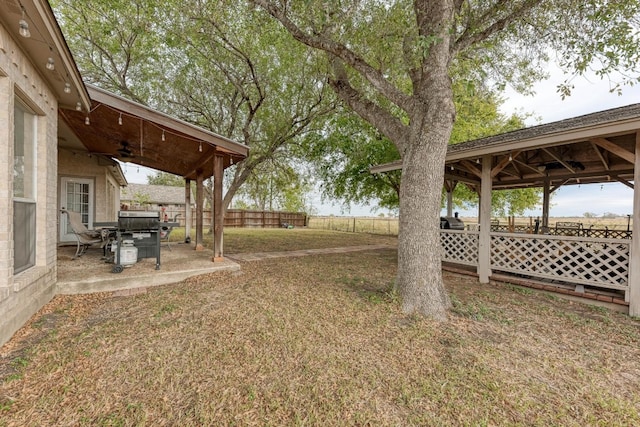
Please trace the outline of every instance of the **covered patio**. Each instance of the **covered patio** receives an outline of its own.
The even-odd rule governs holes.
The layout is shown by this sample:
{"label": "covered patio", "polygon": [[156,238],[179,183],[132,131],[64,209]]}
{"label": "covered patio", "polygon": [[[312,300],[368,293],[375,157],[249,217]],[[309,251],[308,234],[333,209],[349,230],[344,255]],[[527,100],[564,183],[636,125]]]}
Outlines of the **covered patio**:
{"label": "covered patio", "polygon": [[[578,295],[592,289],[617,297],[629,306],[629,315],[640,316],[640,190],[634,185],[640,173],[640,103],[599,112],[450,146],[446,158],[444,186],[446,190],[448,216],[452,214],[452,193],[457,185],[466,185],[479,194],[478,225],[464,230],[441,230],[443,261],[475,268],[481,283],[486,283],[498,272],[526,277],[561,286],[572,286]],[[549,226],[550,195],[562,186],[620,182],[633,190],[633,209],[630,232],[611,237],[592,236],[587,233],[555,233]],[[482,197],[496,190],[524,188],[543,188],[543,203],[539,228],[518,232],[491,229],[491,197]],[[371,172],[378,173],[402,168],[402,162],[398,162],[372,167]]]}
{"label": "covered patio", "polygon": [[238,263],[227,259],[213,263],[211,262],[212,250],[194,251],[190,244],[172,242],[170,251],[165,245],[161,247],[162,265],[161,270],[155,270],[155,259],[142,259],[117,274],[112,273],[112,263],[108,263],[103,260],[103,251],[99,248],[89,249],[81,258],[73,259],[75,248],[70,246],[62,246],[58,248],[57,261],[57,273],[56,294],[80,294],[102,292],[136,293],[150,287],[176,283],[194,276],[222,271],[237,271],[241,268]]}
{"label": "covered patio", "polygon": [[[75,109],[61,108],[59,114],[61,121],[60,139],[62,147],[68,149],[78,148],[89,156],[99,156],[144,166],[183,177],[185,181],[185,205],[191,205],[191,181],[196,181],[196,214],[195,249],[203,249],[203,230],[204,180],[213,177],[214,181],[213,203],[214,217],[213,261],[224,261],[222,198],[224,169],[244,159],[248,153],[248,147],[188,123],[93,86],[86,85],[92,105],[88,111],[77,105]],[[191,211],[187,210],[185,237],[191,240]],[[103,221],[114,221],[118,218],[104,218]]]}

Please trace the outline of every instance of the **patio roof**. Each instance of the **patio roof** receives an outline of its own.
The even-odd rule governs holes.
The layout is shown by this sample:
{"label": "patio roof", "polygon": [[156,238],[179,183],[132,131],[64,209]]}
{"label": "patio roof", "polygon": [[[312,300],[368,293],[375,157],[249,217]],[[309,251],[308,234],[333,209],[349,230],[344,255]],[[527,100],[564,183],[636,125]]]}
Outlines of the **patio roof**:
{"label": "patio roof", "polygon": [[107,156],[126,162],[130,162],[191,179],[195,179],[200,173],[204,179],[213,175],[213,157],[223,156],[225,168],[244,159],[248,153],[248,147],[206,130],[93,86],[87,85],[88,92],[91,99],[91,108],[89,113],[72,109],[60,109],[60,116],[91,154]]}
{"label": "patio roof", "polygon": [[[553,186],[618,181],[632,187],[634,168],[636,132],[640,129],[640,103],[598,112],[551,123],[525,128],[515,131],[449,146],[447,151],[445,171],[445,179],[462,182],[474,187],[480,184],[481,168],[481,158],[486,155],[492,155],[492,188],[501,189],[543,186],[546,180]],[[372,174],[401,169],[402,161],[371,167]]]}

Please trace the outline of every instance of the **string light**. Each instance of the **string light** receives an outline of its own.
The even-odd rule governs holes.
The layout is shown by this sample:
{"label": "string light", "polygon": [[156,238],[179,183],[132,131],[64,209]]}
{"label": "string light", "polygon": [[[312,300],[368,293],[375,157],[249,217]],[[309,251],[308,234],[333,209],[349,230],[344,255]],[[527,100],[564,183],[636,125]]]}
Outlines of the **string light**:
{"label": "string light", "polygon": [[122,113],[120,113],[118,120],[118,124],[121,125],[123,124],[122,117]]}
{"label": "string light", "polygon": [[511,162],[513,160],[511,152],[510,151],[508,160]]}
{"label": "string light", "polygon": [[77,102],[76,107],[76,111],[80,111],[82,110],[82,106],[80,102]]}
{"label": "string light", "polygon": [[162,132],[161,139],[164,143],[165,139],[165,130],[163,129]]}
{"label": "string light", "polygon": [[53,57],[50,57],[47,59],[46,68],[51,71],[55,70],[55,63]]}
{"label": "string light", "polygon": [[19,33],[22,37],[27,38],[31,36],[28,23],[25,19],[25,12],[23,7],[22,10],[22,17],[19,21]]}
{"label": "string light", "polygon": [[90,125],[90,120],[89,116],[86,116],[85,123],[85,125]]}
{"label": "string light", "polygon": [[202,152],[202,142],[200,142],[199,147],[199,152]]}
{"label": "string light", "polygon": [[476,159],[476,163],[479,164],[480,163],[480,159],[478,159],[480,158]]}
{"label": "string light", "polygon": [[64,92],[68,94],[71,93],[71,87],[69,83],[67,83],[69,82],[65,83]]}

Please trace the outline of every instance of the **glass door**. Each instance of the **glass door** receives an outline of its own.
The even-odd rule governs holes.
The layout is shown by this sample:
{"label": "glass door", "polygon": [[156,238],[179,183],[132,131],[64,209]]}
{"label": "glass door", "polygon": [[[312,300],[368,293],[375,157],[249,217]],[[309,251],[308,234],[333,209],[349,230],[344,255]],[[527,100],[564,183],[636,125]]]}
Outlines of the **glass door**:
{"label": "glass door", "polygon": [[[82,221],[90,229],[93,225],[93,212],[94,208],[93,203],[94,196],[93,191],[93,180],[65,177],[61,179],[61,208],[81,213]],[[67,215],[61,214],[60,227],[60,241],[75,241],[76,237],[73,234]]]}

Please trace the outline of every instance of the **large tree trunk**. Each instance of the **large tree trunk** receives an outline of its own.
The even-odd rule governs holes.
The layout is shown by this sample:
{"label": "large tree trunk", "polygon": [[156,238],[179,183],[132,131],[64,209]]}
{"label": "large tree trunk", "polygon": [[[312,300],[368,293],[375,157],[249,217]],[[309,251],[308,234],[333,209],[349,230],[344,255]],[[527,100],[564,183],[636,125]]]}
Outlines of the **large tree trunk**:
{"label": "large tree trunk", "polygon": [[403,158],[403,172],[401,184],[400,213],[400,229],[398,247],[398,270],[396,286],[402,300],[403,312],[421,314],[436,320],[446,320],[450,301],[442,280],[441,263],[441,246],[439,224],[441,197],[441,189],[444,176],[443,166],[451,124],[444,123],[439,126],[430,128],[423,134],[414,136],[420,139],[419,143],[410,144]]}
{"label": "large tree trunk", "polygon": [[396,286],[402,299],[403,312],[424,315],[435,320],[446,321],[450,301],[442,280],[441,259],[442,246],[440,238],[439,221],[446,152],[455,117],[451,81],[448,71],[451,57],[449,31],[454,14],[452,1],[432,2],[425,0],[416,0],[414,5],[420,34],[426,41],[437,35],[436,41],[429,47],[421,69],[415,74],[413,102],[409,112],[410,117],[408,142],[397,144],[402,151],[403,166],[400,195],[400,227],[398,247],[398,270]]}

